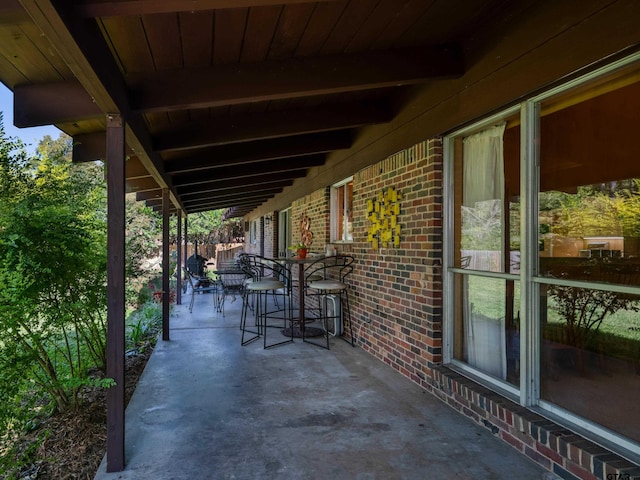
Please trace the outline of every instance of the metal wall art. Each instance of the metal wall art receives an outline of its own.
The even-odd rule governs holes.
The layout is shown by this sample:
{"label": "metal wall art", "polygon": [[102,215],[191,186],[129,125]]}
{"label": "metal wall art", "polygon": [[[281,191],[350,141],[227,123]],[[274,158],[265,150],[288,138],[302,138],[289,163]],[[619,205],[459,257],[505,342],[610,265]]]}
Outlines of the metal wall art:
{"label": "metal wall art", "polygon": [[403,195],[392,187],[386,189],[378,193],[377,197],[367,200],[367,215],[369,222],[367,241],[371,244],[371,248],[375,249],[392,247],[399,248],[401,227],[397,220],[400,213],[400,201]]}

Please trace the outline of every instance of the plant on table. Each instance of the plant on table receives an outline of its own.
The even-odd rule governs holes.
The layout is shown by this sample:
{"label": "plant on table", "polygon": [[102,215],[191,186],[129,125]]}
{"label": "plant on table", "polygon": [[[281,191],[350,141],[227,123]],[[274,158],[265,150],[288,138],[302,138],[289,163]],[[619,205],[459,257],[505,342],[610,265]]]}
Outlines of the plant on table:
{"label": "plant on table", "polygon": [[308,245],[302,242],[299,242],[289,247],[289,250],[296,252],[297,256],[300,258],[306,258],[306,257],[308,250]]}

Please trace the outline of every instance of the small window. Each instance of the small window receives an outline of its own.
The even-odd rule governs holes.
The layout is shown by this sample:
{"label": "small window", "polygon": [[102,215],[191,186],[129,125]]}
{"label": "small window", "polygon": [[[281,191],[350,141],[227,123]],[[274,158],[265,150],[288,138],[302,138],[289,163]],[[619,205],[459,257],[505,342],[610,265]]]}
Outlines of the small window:
{"label": "small window", "polygon": [[337,242],[341,242],[353,241],[352,229],[353,219],[352,208],[353,186],[353,179],[349,178],[332,186],[331,193],[331,241]]}
{"label": "small window", "polygon": [[250,223],[250,230],[249,235],[250,243],[252,244],[256,244],[257,242],[257,220],[252,220]]}

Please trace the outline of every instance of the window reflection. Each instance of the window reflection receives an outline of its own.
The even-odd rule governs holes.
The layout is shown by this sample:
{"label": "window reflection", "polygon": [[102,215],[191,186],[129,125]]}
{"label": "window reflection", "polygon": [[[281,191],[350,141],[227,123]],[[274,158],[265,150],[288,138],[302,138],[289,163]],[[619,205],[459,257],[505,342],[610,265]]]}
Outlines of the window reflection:
{"label": "window reflection", "polygon": [[568,284],[541,285],[541,353],[540,358],[541,398],[639,442],[640,411],[637,407],[637,397],[640,392],[640,296],[598,289],[598,284],[640,287],[640,149],[636,140],[639,127],[640,96],[639,67],[634,65],[621,72],[615,72],[547,100],[540,105],[540,180],[538,226],[539,274],[543,277],[574,281]]}
{"label": "window reflection", "polygon": [[519,311],[519,282],[468,275],[456,275],[455,285],[458,293],[463,300],[458,306],[455,318],[455,343],[454,354],[456,358],[485,373],[515,385],[519,385],[520,340]]}
{"label": "window reflection", "polygon": [[640,411],[637,407],[637,396],[640,390],[640,296],[625,294],[594,289],[550,285],[543,288],[541,296],[542,310],[541,397],[640,442],[640,432],[637,427],[640,422]]}
{"label": "window reflection", "polygon": [[577,187],[575,193],[552,191],[540,193],[540,225],[539,229],[540,263],[540,274],[547,277],[564,278],[596,282],[632,285],[640,285],[640,179],[634,179]]}

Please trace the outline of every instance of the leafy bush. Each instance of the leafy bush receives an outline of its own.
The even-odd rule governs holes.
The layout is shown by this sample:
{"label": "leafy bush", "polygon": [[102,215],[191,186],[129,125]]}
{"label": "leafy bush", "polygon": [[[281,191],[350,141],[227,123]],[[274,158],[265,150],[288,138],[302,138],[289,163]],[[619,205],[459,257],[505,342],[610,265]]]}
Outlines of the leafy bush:
{"label": "leafy bush", "polygon": [[[0,285],[0,329],[3,333],[3,342],[0,346],[1,391],[14,394],[13,375],[21,375],[29,380],[31,390],[45,394],[55,409],[64,410],[77,407],[79,387],[90,380],[87,374],[88,368],[103,368],[105,363],[106,299],[106,192],[102,167],[98,165],[72,165],[69,159],[71,143],[69,138],[49,143],[49,149],[41,151],[40,157],[28,159],[21,144],[4,138],[4,131],[0,121]],[[0,418],[0,428],[5,427],[14,418],[4,413],[4,418]]]}
{"label": "leafy bush", "polygon": [[162,321],[162,308],[160,304],[153,301],[148,301],[142,305],[127,318],[126,340],[127,350],[137,350],[145,347],[146,342],[153,342],[161,327]]}

